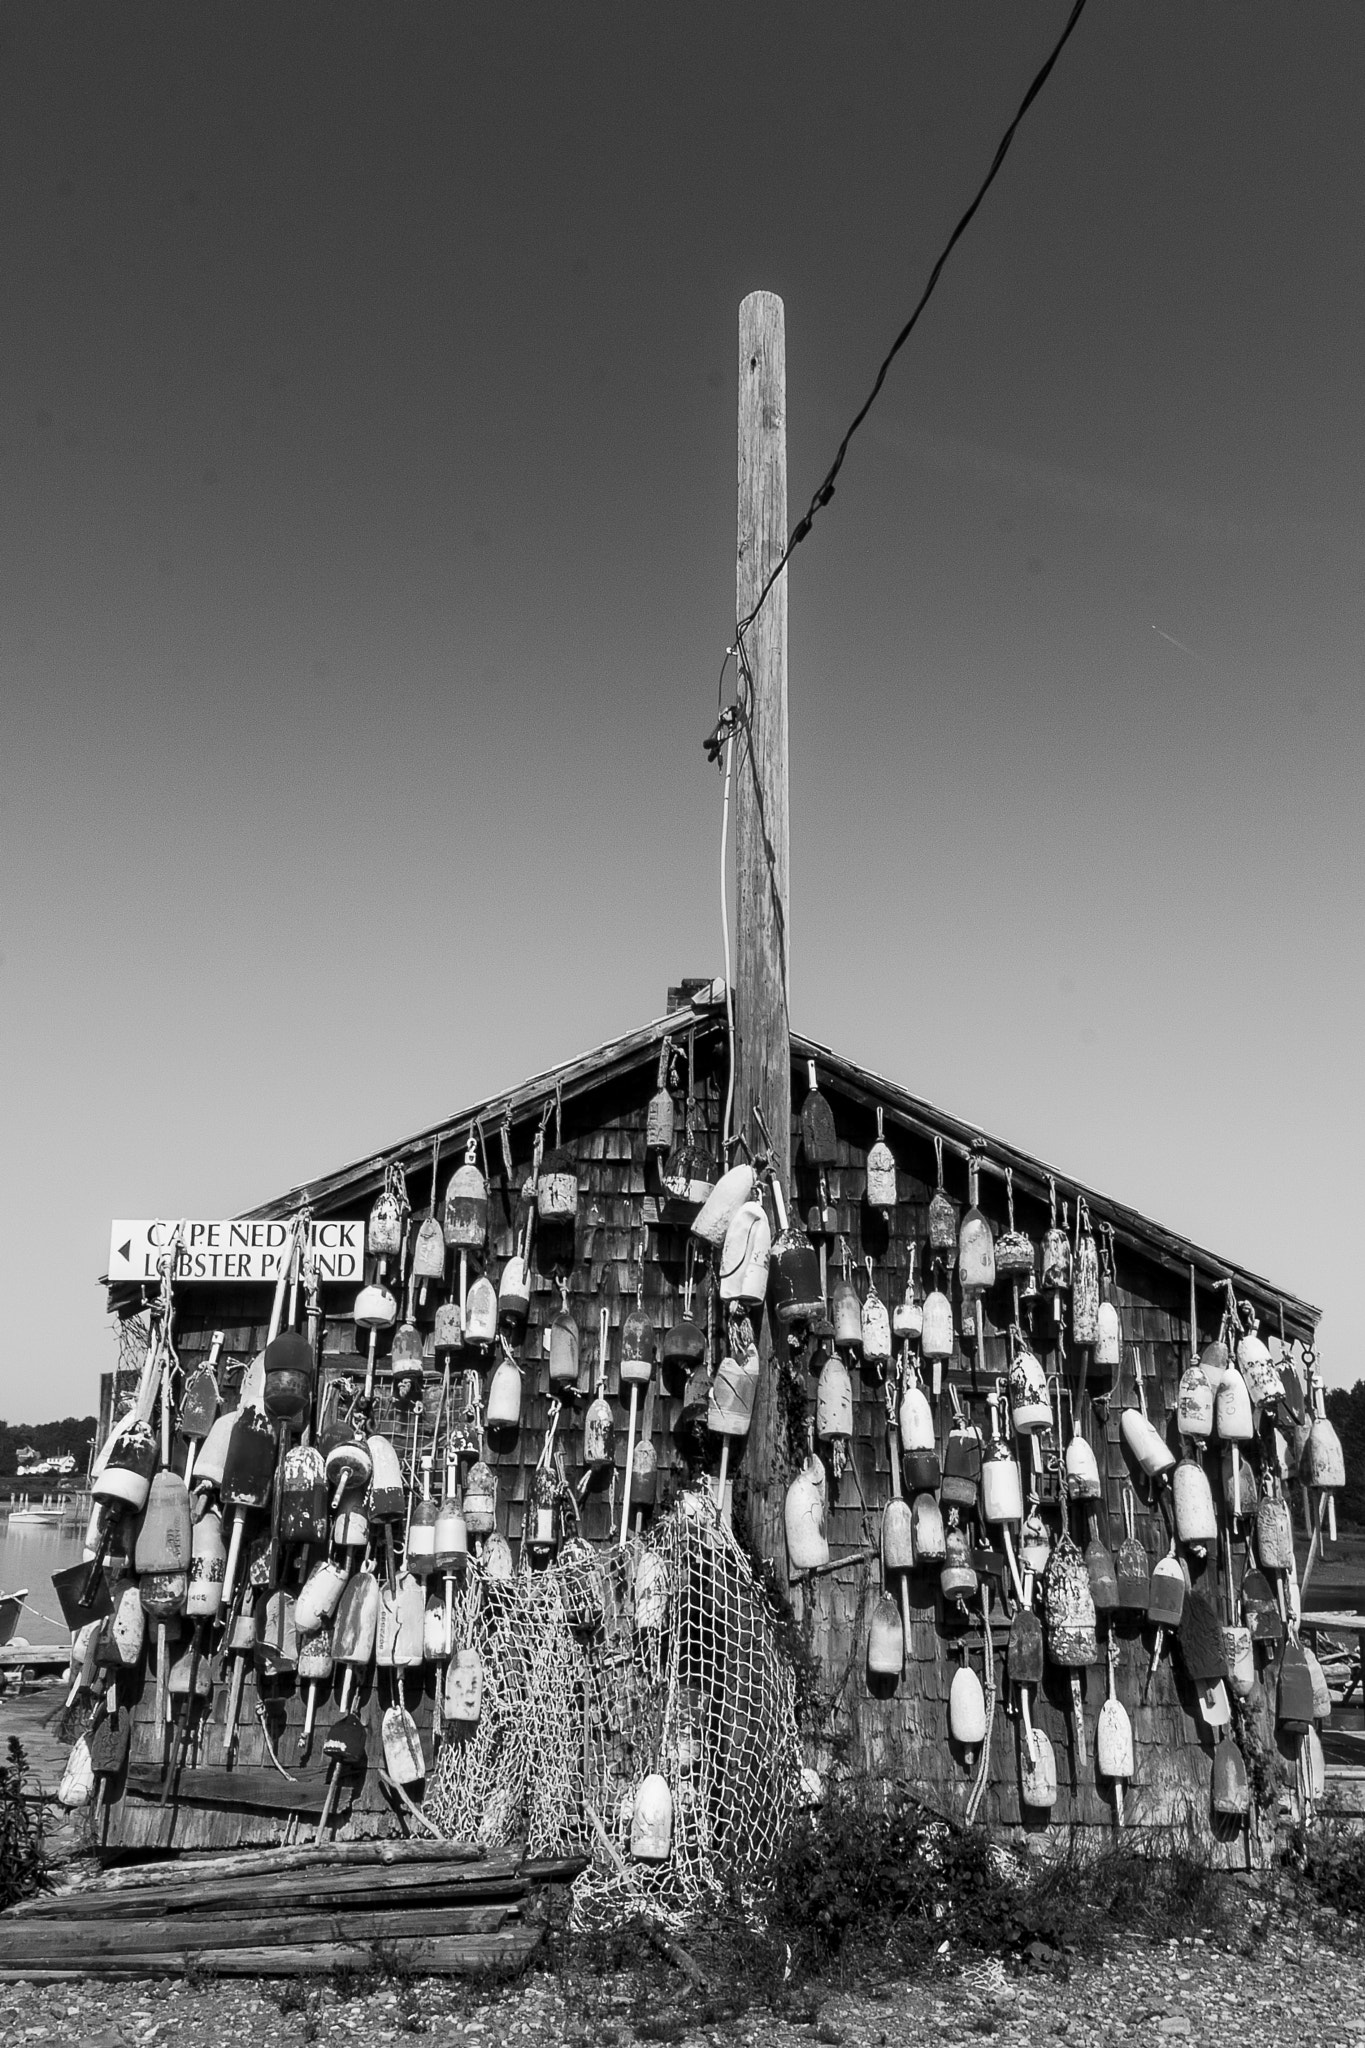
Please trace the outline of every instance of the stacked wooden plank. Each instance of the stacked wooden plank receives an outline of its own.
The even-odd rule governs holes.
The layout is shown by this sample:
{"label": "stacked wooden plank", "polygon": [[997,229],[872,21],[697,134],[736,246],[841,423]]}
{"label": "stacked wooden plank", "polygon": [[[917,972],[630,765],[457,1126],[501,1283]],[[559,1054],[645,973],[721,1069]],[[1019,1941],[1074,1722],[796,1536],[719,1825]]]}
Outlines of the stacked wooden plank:
{"label": "stacked wooden plank", "polygon": [[526,1966],[544,1929],[525,1909],[538,1887],[572,1881],[587,1859],[527,1861],[517,1849],[495,1850],[459,1843],[370,1841],[227,1855],[112,1872],[86,1885],[26,1902],[0,1917],[0,1980],[167,1974],[272,1975],[315,1974],[384,1964],[434,1974],[511,1973]]}

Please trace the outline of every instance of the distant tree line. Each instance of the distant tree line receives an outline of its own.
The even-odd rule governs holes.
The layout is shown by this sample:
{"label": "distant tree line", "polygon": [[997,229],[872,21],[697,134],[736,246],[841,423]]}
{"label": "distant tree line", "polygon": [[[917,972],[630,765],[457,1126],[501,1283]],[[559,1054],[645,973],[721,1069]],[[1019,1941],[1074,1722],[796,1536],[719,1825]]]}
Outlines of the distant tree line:
{"label": "distant tree line", "polygon": [[75,1458],[77,1477],[84,1478],[91,1443],[98,1425],[95,1415],[37,1424],[16,1425],[0,1421],[0,1476],[13,1475],[17,1470],[19,1448],[31,1447],[42,1458],[69,1454]]}
{"label": "distant tree line", "polygon": [[1326,1413],[1340,1437],[1344,1453],[1347,1485],[1338,1498],[1337,1508],[1339,1519],[1365,1529],[1365,1380],[1358,1380],[1351,1390],[1333,1389],[1325,1394]]}

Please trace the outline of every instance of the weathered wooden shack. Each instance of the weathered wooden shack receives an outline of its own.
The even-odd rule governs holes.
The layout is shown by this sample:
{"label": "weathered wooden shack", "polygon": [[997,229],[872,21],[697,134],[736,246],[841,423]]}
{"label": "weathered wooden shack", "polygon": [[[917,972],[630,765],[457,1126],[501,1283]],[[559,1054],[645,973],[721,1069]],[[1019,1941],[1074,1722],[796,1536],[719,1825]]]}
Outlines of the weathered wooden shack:
{"label": "weathered wooden shack", "polygon": [[[821,1220],[828,1257],[891,1305],[923,1286],[929,1199],[940,1186],[960,1213],[975,1180],[979,1206],[998,1233],[1011,1222],[1038,1242],[1055,1216],[1081,1202],[1113,1261],[1104,1286],[1122,1321],[1122,1366],[1106,1398],[1082,1391],[1083,1353],[1059,1354],[1066,1330],[1044,1293],[1021,1316],[1034,1351],[1057,1372],[1103,1477],[1092,1525],[1112,1549],[1123,1537],[1125,1492],[1152,1563],[1170,1544],[1157,1495],[1142,1480],[1121,1442],[1120,1411],[1140,1399],[1170,1441],[1178,1379],[1221,1323],[1229,1286],[1287,1346],[1312,1344],[1314,1307],[823,1047],[792,1035],[792,1100],[804,1096],[811,1061],[835,1120],[837,1158],[817,1171],[803,1155],[800,1113],[792,1112],[790,1197],[798,1216]],[[256,1217],[364,1217],[395,1165],[403,1171],[414,1221],[441,1199],[449,1170],[443,1165],[433,1194],[433,1151],[453,1168],[473,1135],[488,1169],[487,1265],[494,1278],[524,1236],[534,1150],[550,1119],[578,1177],[576,1217],[535,1232],[520,1430],[484,1449],[499,1482],[498,1527],[520,1555],[529,1486],[549,1419],[544,1333],[565,1302],[579,1332],[581,1397],[597,1384],[602,1314],[607,1320],[606,1390],[621,1418],[620,1324],[639,1296],[660,1338],[679,1317],[697,1245],[688,1238],[694,1207],[670,1198],[646,1133],[664,1039],[678,1052],[678,1125],[691,1118],[700,1147],[717,1157],[730,1054],[725,1011],[709,987],[673,1003],[658,1021],[260,1206]],[[734,1529],[767,1574],[798,1664],[802,1740],[809,1765],[906,1784],[946,1814],[962,1813],[976,1772],[949,1737],[947,1695],[962,1658],[985,1671],[981,1608],[944,1602],[936,1569],[910,1574],[907,1662],[897,1683],[868,1679],[866,1621],[880,1585],[878,1519],[892,1492],[885,1375],[854,1369],[854,1428],[843,1473],[829,1478],[829,1568],[807,1579],[791,1574],[772,1519],[805,1448],[822,1341],[806,1338],[799,1352],[765,1331],[763,1371],[777,1404],[766,1443],[757,1424],[732,1465]],[[307,1819],[320,1809],[326,1765],[289,1762],[303,1688],[274,1686],[248,1667],[232,1764],[222,1761],[222,1707],[215,1703],[194,1765],[179,1780],[176,1843],[277,1839],[291,1812]],[[1117,1686],[1134,1722],[1137,1769],[1126,1800],[1128,1821],[1205,1832],[1213,1854],[1237,1860],[1249,1853],[1237,1827],[1220,1843],[1208,1817],[1214,1734],[1171,1658],[1158,1663],[1147,1704],[1139,1703],[1153,1639],[1138,1617],[1116,1617]],[[1083,1674],[1086,1749],[1076,1754],[1068,1674],[1049,1668],[1033,1711],[1059,1757],[1059,1791],[1050,1826],[1114,1827],[1114,1789],[1097,1775],[1092,1744],[1106,1677],[1103,1663]],[[220,1330],[227,1356],[243,1365],[264,1342],[268,1297],[259,1286],[194,1286],[178,1293],[175,1340],[186,1371]],[[1002,1661],[1008,1581],[989,1530],[972,1529],[977,1558],[994,1596],[994,1674],[1000,1690],[982,1815],[1000,1829],[1020,1828],[1018,1719],[1009,1706]],[[958,1334],[934,1407],[942,1440],[958,1407],[987,1433],[987,1397],[1007,1368],[1014,1299],[1003,1282],[984,1299],[984,1348]],[[109,1841],[130,1846],[167,1840],[164,1746],[143,1688],[128,1779],[110,1818]],[[689,1474],[677,1442],[684,1388],[655,1374],[642,1414],[659,1456],[658,1515]],[[354,1288],[323,1290],[323,1380],[347,1384],[363,1375],[365,1338],[351,1319]],[[415,1314],[430,1366],[421,1418],[387,1408],[380,1336],[379,1416],[404,1450],[434,1421],[436,1290]],[[584,1487],[580,1534],[603,1548],[614,1544],[627,1446],[618,1429],[615,1471]],[[865,1163],[880,1123],[896,1160],[895,1206],[868,1206]],[[351,1832],[375,1825],[388,1806],[372,1779],[346,1798],[341,1818]],[[1035,1485],[1058,1527],[1057,1441],[1044,1438]],[[582,1429],[570,1401],[559,1436],[575,1482]],[[1216,1546],[1202,1568],[1225,1599]],[[693,1276],[702,1315],[708,1279],[699,1259]],[[116,1288],[110,1305],[127,1312],[136,1295]],[[1245,1564],[1244,1528],[1234,1546],[1234,1573]],[[330,1693],[319,1714],[320,1736],[336,1706]],[[270,1760],[270,1748],[287,1761],[291,1784]],[[1272,1719],[1262,1712],[1264,1742],[1273,1751]]]}

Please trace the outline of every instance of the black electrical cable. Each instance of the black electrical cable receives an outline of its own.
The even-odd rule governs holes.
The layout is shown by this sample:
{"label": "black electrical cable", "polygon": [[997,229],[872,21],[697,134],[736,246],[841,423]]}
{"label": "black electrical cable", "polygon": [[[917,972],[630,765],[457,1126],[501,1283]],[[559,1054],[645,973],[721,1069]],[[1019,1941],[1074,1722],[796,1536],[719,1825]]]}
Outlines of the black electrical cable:
{"label": "black electrical cable", "polygon": [[764,584],[753,607],[736,628],[736,649],[746,676],[749,668],[743,652],[743,637],[754,622],[796,547],[808,536],[816,513],[830,501],[853,436],[865,419],[880,392],[893,361],[909,337],[933,293],[950,254],[975,215],[1000,170],[1018,128],[1043,87],[1083,11],[1087,0],[1076,0],[1056,44],[1031,83],[999,145],[986,176],[953,231],[935,263],[917,304],[879,367],[870,392],[842,438],[833,461],[803,517],[798,521],[780,558]]}

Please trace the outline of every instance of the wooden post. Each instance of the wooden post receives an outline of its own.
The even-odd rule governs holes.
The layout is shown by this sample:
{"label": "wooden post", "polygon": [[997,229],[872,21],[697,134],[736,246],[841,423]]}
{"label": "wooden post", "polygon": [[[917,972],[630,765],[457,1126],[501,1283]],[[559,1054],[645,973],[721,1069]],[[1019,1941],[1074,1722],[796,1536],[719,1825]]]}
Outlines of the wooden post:
{"label": "wooden post", "polygon": [[[789,894],[787,596],[784,570],[744,639],[754,689],[746,728],[736,738],[737,877],[736,1042],[734,1129],[754,1139],[749,1110],[760,1107],[774,1143],[774,1169],[790,1193],[791,1068],[789,1004]],[[741,303],[739,327],[737,619],[747,617],[785,546],[787,534],[785,336],[783,301],[773,293],[754,292]],[[747,1456],[751,1535],[786,1585],[783,1505],[787,1475],[786,1426],[767,1325],[760,1342],[761,1371]]]}

